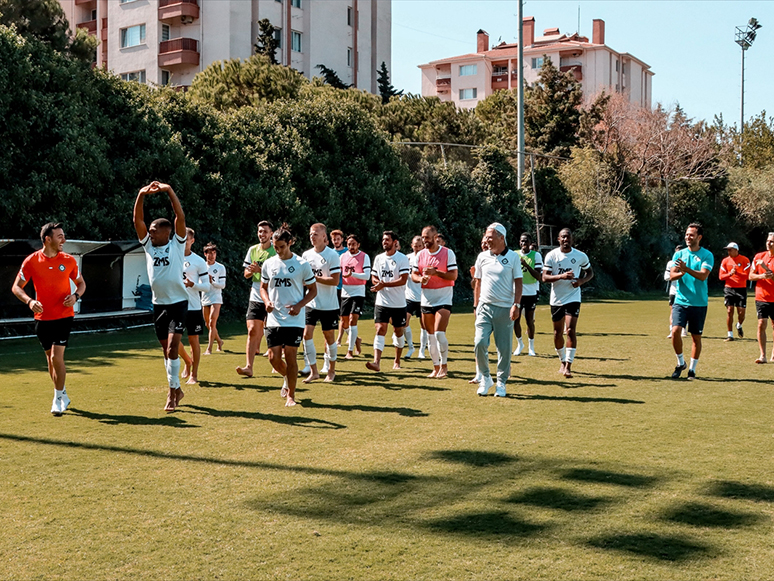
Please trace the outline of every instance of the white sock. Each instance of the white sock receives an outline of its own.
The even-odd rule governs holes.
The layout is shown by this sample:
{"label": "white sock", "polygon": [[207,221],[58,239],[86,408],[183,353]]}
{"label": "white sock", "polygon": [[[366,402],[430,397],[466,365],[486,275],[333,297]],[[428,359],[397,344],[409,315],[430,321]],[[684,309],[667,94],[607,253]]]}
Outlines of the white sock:
{"label": "white sock", "polygon": [[681,352],[681,354],[677,354],[678,367],[679,366],[684,366],[685,364],[684,356]]}
{"label": "white sock", "polygon": [[420,339],[420,353],[423,353],[427,348],[429,344],[429,336],[425,328],[421,330]]}
{"label": "white sock", "polygon": [[695,372],[697,364],[698,364],[698,359],[691,358],[690,361],[689,370]]}
{"label": "white sock", "polygon": [[523,349],[524,345],[523,340],[521,337],[517,337],[517,340],[519,347]]}
{"label": "white sock", "polygon": [[380,335],[376,335],[374,338],[373,347],[374,345],[374,350],[383,351],[385,346],[385,336]]}
{"label": "white sock", "polygon": [[438,345],[438,342],[435,334],[428,334],[429,351],[433,362],[434,366],[439,366],[441,363],[441,357]]}
{"label": "white sock", "polygon": [[398,348],[404,348],[405,344],[405,336],[401,335],[403,336],[397,337],[396,338],[396,345],[394,345]]}
{"label": "white sock", "polygon": [[55,397],[60,397],[64,394],[64,390],[56,390],[56,387],[55,390]]}
{"label": "white sock", "polygon": [[356,342],[358,335],[358,328],[356,325],[352,325],[349,327],[348,348],[349,351],[354,352],[356,346]]}
{"label": "white sock", "polygon": [[411,327],[408,326],[404,328],[404,334],[406,343],[410,349],[414,348],[413,347],[413,336]]}
{"label": "white sock", "polygon": [[316,363],[316,350],[313,338],[308,340],[304,340],[304,357],[305,361],[308,366],[315,365]]}
{"label": "white sock", "polygon": [[566,350],[563,346],[561,349],[555,349],[556,352],[560,359],[560,362],[564,363],[566,359]]}
{"label": "white sock", "polygon": [[328,345],[328,353],[329,361],[334,363],[337,359],[337,354],[338,346],[335,340],[333,344]]}
{"label": "white sock", "polygon": [[732,338],[733,338],[733,333],[732,331],[728,331],[727,333],[727,337]]}
{"label": "white sock", "polygon": [[175,389],[180,388],[180,380],[179,376],[181,363],[179,358],[173,360],[169,360],[169,368],[168,375],[169,387]]}
{"label": "white sock", "polygon": [[738,323],[736,323],[736,327],[737,329],[741,329],[742,328],[742,324]]}
{"label": "white sock", "polygon": [[443,365],[447,364],[448,352],[449,344],[445,332],[436,331],[435,336],[438,343],[438,347],[440,354],[441,360],[441,364]]}
{"label": "white sock", "polygon": [[534,351],[534,339],[528,339],[529,345],[529,349],[530,351]]}
{"label": "white sock", "polygon": [[398,340],[397,336],[394,331],[392,335],[392,345],[395,347],[397,347]]}
{"label": "white sock", "polygon": [[324,349],[324,364],[326,365],[330,362],[329,347],[326,342]]}
{"label": "white sock", "polygon": [[573,363],[576,351],[576,348],[567,348],[566,351],[566,362],[569,363]]}

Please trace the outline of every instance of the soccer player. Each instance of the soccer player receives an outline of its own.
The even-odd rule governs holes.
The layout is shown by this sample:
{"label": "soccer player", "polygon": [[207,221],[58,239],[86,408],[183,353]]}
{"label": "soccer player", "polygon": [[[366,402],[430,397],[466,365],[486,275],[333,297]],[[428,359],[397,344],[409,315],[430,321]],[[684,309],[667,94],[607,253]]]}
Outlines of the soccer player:
{"label": "soccer player", "polygon": [[208,292],[211,288],[210,277],[206,261],[200,256],[192,252],[192,247],[195,242],[195,231],[191,228],[186,228],[187,235],[183,273],[184,283],[188,296],[188,308],[186,318],[186,330],[191,350],[191,357],[187,354],[183,345],[180,346],[179,354],[185,365],[182,375],[183,378],[187,378],[186,384],[194,384],[198,382],[198,370],[201,357],[200,336],[204,331],[205,323],[200,292]]}
{"label": "soccer player", "polygon": [[[581,286],[591,280],[594,274],[587,255],[573,247],[572,231],[567,227],[560,231],[558,238],[559,247],[549,252],[545,259],[542,280],[551,284],[550,302],[555,348],[560,360],[559,372],[567,378],[572,378],[571,368],[577,348],[576,326],[581,306]],[[565,347],[564,332],[567,327],[567,339]]]}
{"label": "soccer player", "polygon": [[523,275],[519,255],[507,247],[506,229],[502,224],[495,222],[486,229],[487,249],[477,257],[475,268],[475,278],[477,282],[474,292],[474,307],[476,315],[474,344],[478,374],[481,378],[477,392],[481,396],[486,396],[490,387],[494,384],[490,374],[488,350],[491,335],[494,334],[495,342],[498,357],[495,397],[506,397],[506,383],[510,373],[510,360],[513,323],[519,318],[521,311],[522,279]]}
{"label": "soccer player", "polygon": [[[532,239],[529,233],[523,232],[520,237],[520,249],[516,251],[520,258],[520,262],[523,272],[523,287],[521,299],[521,311],[524,315],[529,343],[528,356],[536,356],[534,347],[535,331],[534,317],[538,299],[542,277],[543,262],[540,253],[535,250],[531,250]],[[516,317],[514,325],[514,330],[518,344],[513,355],[518,356],[523,352],[524,344],[522,338],[521,317]]]}
{"label": "soccer player", "polygon": [[374,321],[375,325],[374,352],[374,361],[366,363],[366,367],[373,371],[380,371],[381,356],[385,346],[385,338],[390,322],[393,326],[394,332],[397,341],[393,369],[400,369],[400,359],[405,342],[404,331],[406,324],[406,309],[405,286],[411,270],[410,264],[407,256],[397,250],[398,238],[396,233],[390,230],[383,232],[382,241],[382,246],[385,252],[376,256],[371,273],[372,291],[377,293],[375,302]]}
{"label": "soccer player", "polygon": [[414,281],[421,283],[421,305],[422,315],[429,337],[429,348],[434,368],[429,378],[443,379],[447,377],[448,342],[446,332],[452,308],[453,288],[458,275],[456,256],[452,250],[438,244],[436,226],[428,225],[422,231],[422,239],[424,247],[417,256],[417,263],[411,274]]}
{"label": "soccer player", "polygon": [[686,247],[673,255],[674,265],[671,270],[671,280],[677,281],[677,291],[673,307],[672,322],[672,342],[678,363],[672,375],[672,379],[678,379],[682,371],[686,369],[683,352],[682,331],[685,327],[692,337],[692,348],[690,364],[688,371],[688,380],[696,379],[696,369],[702,348],[702,334],[707,312],[708,300],[708,277],[714,265],[714,258],[711,252],[701,247],[700,243],[703,236],[702,226],[697,223],[690,223],[685,232]]}
{"label": "soccer player", "polygon": [[736,327],[739,337],[744,338],[743,326],[746,312],[747,291],[746,287],[749,277],[751,264],[749,259],[739,253],[738,245],[734,242],[730,242],[725,248],[728,255],[721,263],[719,271],[719,279],[725,282],[724,289],[724,301],[727,312],[727,337],[725,341],[734,341],[733,328],[734,309],[736,308],[738,316]]}
{"label": "soccer player", "polygon": [[[146,264],[152,292],[155,332],[163,351],[169,389],[167,401],[164,410],[173,413],[184,396],[180,384],[180,362],[178,354],[186,319],[188,304],[188,296],[182,274],[184,268],[186,240],[187,236],[184,213],[179,200],[171,186],[155,181],[139,191],[134,208],[134,224],[137,235],[146,254]],[[164,218],[154,220],[148,229],[144,221],[144,197],[160,192],[167,193],[175,215],[173,236],[173,224]]]}
{"label": "soccer player", "polygon": [[216,341],[218,353],[222,351],[223,341],[220,337],[217,328],[217,323],[223,301],[222,292],[226,285],[227,271],[224,265],[217,261],[217,246],[211,242],[205,246],[203,250],[207,264],[211,287],[210,291],[203,293],[201,298],[204,318],[209,330],[208,343],[205,355],[211,355],[213,345]]}
{"label": "soccer player", "polygon": [[269,360],[273,368],[285,378],[281,392],[281,396],[286,399],[286,406],[297,405],[294,398],[298,374],[297,351],[304,334],[304,307],[317,296],[317,286],[315,276],[309,263],[295,255],[290,249],[294,241],[291,232],[285,224],[273,234],[273,239],[276,255],[264,262],[261,272],[261,295],[267,311],[266,330],[266,338],[269,351]]}
{"label": "soccer player", "polygon": [[246,363],[244,367],[237,367],[236,372],[240,375],[247,377],[253,377],[254,357],[259,353],[261,341],[264,335],[264,327],[267,317],[266,308],[260,290],[261,286],[262,266],[268,259],[276,255],[276,251],[272,244],[273,225],[266,220],[259,222],[257,228],[258,244],[251,246],[248,250],[243,263],[244,271],[244,277],[252,281],[248,308],[246,316],[248,335],[246,343]]}
{"label": "soccer player", "polygon": [[[338,229],[336,229],[330,232],[330,237],[333,248],[336,251],[340,258],[348,250],[344,242],[344,235],[342,231]],[[340,318],[337,339],[337,345],[341,346],[343,334],[344,334],[344,322],[342,318]],[[341,297],[343,282],[343,276],[340,276],[337,288],[337,296],[339,307],[340,309],[342,300]]]}
{"label": "soccer player", "polygon": [[[766,354],[766,345],[767,341],[766,332],[767,320],[772,319],[772,326],[774,330],[774,232],[769,232],[766,241],[766,250],[755,255],[753,261],[749,279],[756,282],[755,299],[758,319],[757,336],[761,354],[755,363],[762,364],[767,363]],[[774,349],[770,360],[774,361]]]}
{"label": "soccer player", "polygon": [[357,324],[365,299],[365,286],[370,277],[371,266],[370,257],[360,250],[360,241],[356,235],[350,234],[347,238],[347,245],[348,251],[341,255],[341,267],[343,279],[342,294],[342,300],[340,312],[344,329],[349,329],[348,347],[345,359],[354,359],[354,354],[361,355]]}
{"label": "soccer player", "polygon": [[[66,390],[66,366],[64,360],[64,353],[67,346],[74,317],[74,305],[84,294],[86,285],[74,257],[61,251],[66,241],[62,224],[50,222],[42,227],[40,237],[44,247],[30,255],[24,260],[12,286],[12,292],[20,300],[25,303],[34,315],[36,335],[46,355],[48,371],[54,385],[55,391],[51,411],[54,416],[61,416],[70,404],[70,400]],[[24,288],[31,279],[36,294],[34,300],[25,292]],[[76,290],[72,290],[71,280],[75,284]]]}
{"label": "soccer player", "polygon": [[[671,258],[667,263],[666,269],[664,275],[664,279],[667,283],[667,290],[669,297],[670,316],[669,319],[669,333],[667,337],[668,339],[672,339],[672,329],[673,325],[672,318],[672,307],[673,307],[677,291],[677,282],[671,280],[671,270],[674,265],[674,262]],[[686,247],[679,243],[675,248],[675,253]],[[687,338],[687,331],[683,328],[682,336]]]}
{"label": "soccer player", "polygon": [[[405,341],[408,345],[408,350],[405,358],[409,360],[415,351],[413,341],[413,336],[410,321],[412,316],[416,316],[420,323],[421,329],[418,359],[424,359],[428,341],[428,336],[421,315],[421,285],[413,280],[412,276],[408,276],[406,284],[405,293],[407,309],[406,324],[404,330]],[[416,257],[423,247],[421,236],[415,236],[412,240],[411,247],[413,252],[407,255],[412,271],[416,263]]]}
{"label": "soccer player", "polygon": [[332,382],[335,378],[335,366],[337,358],[337,346],[335,340],[335,333],[339,324],[339,309],[337,290],[341,271],[339,254],[328,246],[327,228],[323,223],[312,224],[310,231],[310,240],[313,247],[305,252],[301,257],[309,263],[316,279],[317,287],[317,294],[309,303],[305,311],[304,349],[306,363],[310,368],[310,375],[302,381],[309,383],[320,377],[317,367],[314,340],[315,325],[320,321],[326,346],[325,351],[326,374],[325,382]]}

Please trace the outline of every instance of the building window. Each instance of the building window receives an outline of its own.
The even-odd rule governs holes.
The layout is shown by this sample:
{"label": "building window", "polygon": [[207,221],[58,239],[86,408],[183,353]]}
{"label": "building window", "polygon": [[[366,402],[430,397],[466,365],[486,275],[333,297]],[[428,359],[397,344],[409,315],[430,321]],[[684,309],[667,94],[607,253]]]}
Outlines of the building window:
{"label": "building window", "polygon": [[282,0],[275,0],[276,2],[281,3],[282,3]]}
{"label": "building window", "polygon": [[462,100],[477,99],[477,88],[470,88],[466,89],[459,89],[459,99]]}
{"label": "building window", "polygon": [[161,70],[161,84],[162,86],[166,86],[170,84],[171,76],[170,72],[166,70]]}
{"label": "building window", "polygon": [[531,61],[531,68],[534,69],[541,69],[544,63],[544,57],[538,57],[536,58],[532,58]]}
{"label": "building window", "polygon": [[120,0],[120,3],[123,4],[133,2],[137,0]]}
{"label": "building window", "polygon": [[291,35],[291,50],[294,52],[302,52],[302,37],[301,33],[292,30]]}
{"label": "building window", "polygon": [[619,62],[617,59],[615,62],[615,72],[619,72]]}
{"label": "building window", "polygon": [[95,9],[96,10],[91,10],[91,20],[96,20],[97,18],[97,10]]}
{"label": "building window", "polygon": [[301,0],[291,0],[291,4],[292,6],[297,8],[301,8]]}
{"label": "building window", "polygon": [[353,21],[353,7],[349,6],[347,8],[347,24],[352,27]]}
{"label": "building window", "polygon": [[463,65],[459,67],[459,76],[475,76],[477,73],[477,65]]}
{"label": "building window", "polygon": [[136,81],[142,83],[146,83],[146,74],[145,69],[141,71],[137,71],[128,73],[124,73],[120,75],[121,79],[125,81]]}
{"label": "building window", "polygon": [[146,35],[146,27],[144,24],[126,28],[120,30],[120,47],[125,48],[140,45],[145,43]]}
{"label": "building window", "polygon": [[507,75],[508,71],[508,70],[507,66],[493,66],[492,73],[494,75]]}
{"label": "building window", "polygon": [[277,43],[277,47],[278,49],[282,49],[282,29],[280,28],[276,28],[275,26],[274,33],[274,38]]}
{"label": "building window", "polygon": [[165,24],[162,24],[161,33],[161,42],[170,40],[170,26]]}
{"label": "building window", "polygon": [[352,60],[353,54],[352,48],[347,48],[347,66],[352,68],[353,64]]}

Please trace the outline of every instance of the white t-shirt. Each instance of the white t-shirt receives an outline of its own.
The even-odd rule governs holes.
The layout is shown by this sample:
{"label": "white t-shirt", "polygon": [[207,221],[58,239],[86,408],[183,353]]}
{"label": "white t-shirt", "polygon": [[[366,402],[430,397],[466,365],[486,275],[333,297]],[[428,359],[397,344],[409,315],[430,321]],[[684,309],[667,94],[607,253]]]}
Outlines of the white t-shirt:
{"label": "white t-shirt", "polygon": [[667,283],[668,292],[669,296],[675,296],[677,292],[677,280],[673,281],[670,281],[671,275],[671,270],[674,266],[674,260],[668,261],[664,275],[664,279]]}
{"label": "white t-shirt", "polygon": [[289,259],[283,260],[278,256],[273,256],[264,262],[261,272],[261,282],[267,284],[269,298],[275,307],[267,316],[266,327],[284,327],[303,328],[305,324],[305,316],[304,309],[300,310],[299,314],[293,316],[288,313],[288,307],[296,304],[304,298],[304,287],[315,283],[315,276],[308,262],[300,258],[295,253]]}
{"label": "white t-shirt", "polygon": [[[421,302],[421,284],[413,281],[412,277],[409,275],[405,290],[405,297],[407,301],[417,302]],[[412,252],[407,256],[412,271],[417,270],[416,253]]]}
{"label": "white t-shirt", "polygon": [[226,285],[227,272],[225,266],[215,261],[212,265],[208,265],[208,272],[211,279],[211,290],[202,293],[201,300],[203,306],[209,306],[223,303],[222,292]]}
{"label": "white t-shirt", "polygon": [[[580,277],[581,272],[590,268],[590,263],[586,254],[574,248],[567,254],[563,253],[559,248],[554,248],[546,257],[544,264],[544,273],[554,275],[572,271],[576,280]],[[551,284],[550,305],[559,306],[581,301],[581,287],[573,288],[571,280],[559,280]]]}
{"label": "white t-shirt", "polygon": [[[329,247],[325,247],[323,251],[319,254],[313,247],[302,254],[302,259],[306,260],[309,264],[315,276],[319,276],[330,277],[335,274],[341,272],[339,255],[336,251]],[[324,311],[339,310],[337,291],[337,286],[317,283],[317,296],[308,304],[306,308]]]}
{"label": "white t-shirt", "polygon": [[[434,307],[446,305],[451,305],[453,302],[453,286],[448,286],[435,289],[429,288],[421,288],[421,306],[430,307]],[[456,255],[451,249],[447,249],[448,253],[447,272],[457,270]],[[415,272],[419,272],[417,261],[415,258],[415,265],[411,268]],[[432,257],[436,255],[441,251],[442,247],[440,247],[435,253],[431,253]]]}
{"label": "white t-shirt", "polygon": [[487,304],[491,306],[510,308],[514,304],[515,294],[514,281],[523,277],[519,255],[509,248],[504,254],[496,255],[489,251],[482,252],[477,256],[474,278],[480,280],[480,287],[479,304]]}
{"label": "white t-shirt", "polygon": [[[365,297],[365,291],[367,285],[368,287],[371,277],[370,275],[371,271],[371,262],[369,256],[365,254],[363,266],[364,273],[353,273],[353,277],[355,274],[359,277],[365,276],[366,284],[364,285],[352,285],[342,284],[342,298],[351,297]],[[341,276],[344,276],[343,271]]]}
{"label": "white t-shirt", "polygon": [[188,310],[191,311],[201,310],[202,306],[200,292],[208,292],[211,288],[207,264],[205,259],[194,253],[189,254],[191,255],[184,256],[184,268],[183,272],[184,278],[194,283],[192,287],[185,286],[188,297]]}
{"label": "white t-shirt", "polygon": [[153,246],[149,234],[140,242],[146,254],[146,265],[152,293],[152,302],[156,305],[169,305],[189,300],[183,281],[184,257],[186,238],[181,238],[175,233],[169,243],[163,246]]}
{"label": "white t-shirt", "polygon": [[[383,282],[393,282],[399,280],[402,275],[406,274],[410,274],[411,268],[409,261],[406,255],[397,250],[392,256],[388,256],[386,252],[377,256],[374,261],[372,271],[372,276]],[[376,306],[391,308],[402,308],[406,307],[405,287],[401,286],[384,288],[377,292],[375,303]]]}

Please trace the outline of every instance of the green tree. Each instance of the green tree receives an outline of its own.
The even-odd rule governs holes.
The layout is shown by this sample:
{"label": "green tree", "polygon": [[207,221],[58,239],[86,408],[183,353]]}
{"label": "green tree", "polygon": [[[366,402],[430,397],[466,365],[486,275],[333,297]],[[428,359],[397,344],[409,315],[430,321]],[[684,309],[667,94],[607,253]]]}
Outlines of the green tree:
{"label": "green tree", "polygon": [[385,62],[383,61],[378,71],[378,77],[377,81],[380,95],[382,99],[382,103],[385,104],[389,103],[391,97],[403,95],[403,91],[397,91],[391,83],[388,70]]}
{"label": "green tree", "polygon": [[343,82],[339,77],[335,71],[322,64],[318,64],[315,68],[319,69],[323,76],[323,79],[325,83],[336,89],[347,89],[352,86]]}
{"label": "green tree", "polygon": [[257,38],[257,42],[254,46],[256,54],[262,55],[268,58],[271,64],[277,65],[276,52],[279,47],[279,42],[275,35],[275,28],[267,18],[258,21],[259,30],[259,34]]}

